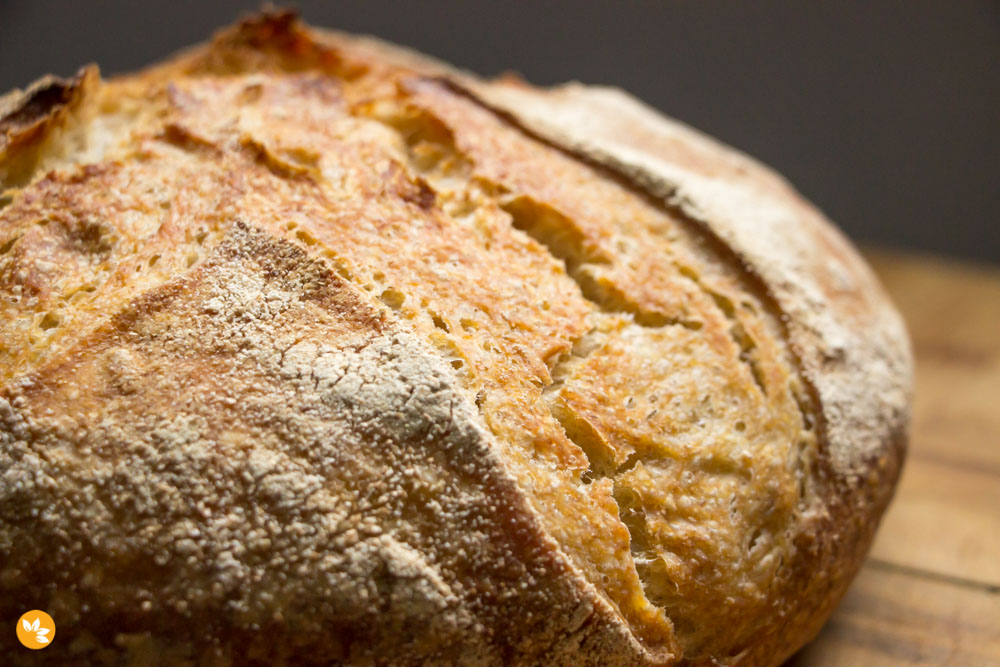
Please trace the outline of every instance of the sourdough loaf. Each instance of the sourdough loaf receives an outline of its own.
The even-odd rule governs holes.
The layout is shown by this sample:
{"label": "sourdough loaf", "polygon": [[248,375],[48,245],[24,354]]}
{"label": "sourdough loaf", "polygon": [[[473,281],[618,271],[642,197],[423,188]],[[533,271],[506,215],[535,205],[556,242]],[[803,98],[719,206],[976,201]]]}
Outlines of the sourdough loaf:
{"label": "sourdough loaf", "polygon": [[[756,162],[650,110],[618,90],[576,85],[541,90],[514,79],[486,81],[376,40],[306,28],[290,13],[270,12],[248,19],[202,45],[134,75],[103,80],[92,65],[68,80],[50,77],[0,99],[0,612],[5,627],[29,608],[49,611],[60,633],[45,655],[76,661],[242,664],[777,664],[816,633],[858,569],[898,476],[905,445],[911,367],[905,329],[874,277],[847,241],[785,182]],[[12,633],[2,632],[0,652],[21,657]]]}

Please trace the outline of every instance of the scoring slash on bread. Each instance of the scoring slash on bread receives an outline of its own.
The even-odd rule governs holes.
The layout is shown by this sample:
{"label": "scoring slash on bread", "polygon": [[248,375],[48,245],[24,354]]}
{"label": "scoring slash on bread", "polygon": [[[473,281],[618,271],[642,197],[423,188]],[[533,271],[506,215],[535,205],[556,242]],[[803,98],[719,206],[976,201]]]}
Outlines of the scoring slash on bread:
{"label": "scoring slash on bread", "polygon": [[[816,634],[856,573],[894,488],[905,449],[912,364],[904,326],[870,271],[838,231],[779,177],[747,158],[611,89],[572,84],[541,90],[509,77],[490,82],[379,41],[304,27],[290,12],[272,11],[245,20],[210,41],[136,74],[102,80],[92,65],[70,80],[50,77],[0,98],[0,616],[14,620],[26,609],[45,609],[60,627],[45,655],[69,661],[172,664],[766,665],[779,663]],[[0,651],[13,655],[13,633],[2,632]]]}

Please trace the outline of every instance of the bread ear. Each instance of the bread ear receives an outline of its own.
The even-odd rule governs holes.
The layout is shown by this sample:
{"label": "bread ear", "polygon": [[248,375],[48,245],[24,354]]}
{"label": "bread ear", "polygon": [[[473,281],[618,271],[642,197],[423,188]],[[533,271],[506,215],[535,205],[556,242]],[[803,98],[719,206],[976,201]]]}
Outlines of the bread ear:
{"label": "bread ear", "polygon": [[89,65],[80,69],[74,77],[67,79],[49,75],[34,82],[25,90],[14,90],[0,97],[0,189],[21,186],[30,179],[34,165],[45,140],[54,129],[66,124],[100,79],[97,65]]}

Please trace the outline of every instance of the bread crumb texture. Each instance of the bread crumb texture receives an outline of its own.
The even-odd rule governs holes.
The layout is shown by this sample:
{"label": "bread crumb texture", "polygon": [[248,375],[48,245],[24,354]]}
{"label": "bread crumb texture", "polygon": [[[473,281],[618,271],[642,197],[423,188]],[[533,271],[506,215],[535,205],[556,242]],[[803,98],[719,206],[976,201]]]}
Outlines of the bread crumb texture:
{"label": "bread crumb texture", "polygon": [[[40,607],[58,620],[61,639],[46,650],[66,660],[142,664],[774,664],[818,630],[856,569],[896,477],[899,451],[881,450],[877,475],[845,477],[832,461],[821,400],[791,339],[784,311],[719,244],[649,188],[533,133],[480,99],[469,76],[372,42],[305,29],[291,14],[276,12],[248,19],[204,45],[135,75],[102,80],[93,66],[0,99],[0,618]],[[12,651],[13,634],[0,633],[0,652]]]}

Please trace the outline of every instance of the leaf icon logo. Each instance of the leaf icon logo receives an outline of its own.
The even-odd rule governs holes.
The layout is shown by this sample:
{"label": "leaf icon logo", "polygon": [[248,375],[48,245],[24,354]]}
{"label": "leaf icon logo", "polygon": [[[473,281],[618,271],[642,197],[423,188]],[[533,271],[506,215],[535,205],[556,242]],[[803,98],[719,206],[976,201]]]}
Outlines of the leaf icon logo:
{"label": "leaf icon logo", "polygon": [[16,626],[17,636],[22,645],[29,649],[36,650],[44,648],[50,644],[55,636],[55,624],[51,616],[40,610],[32,610],[22,615]]}

